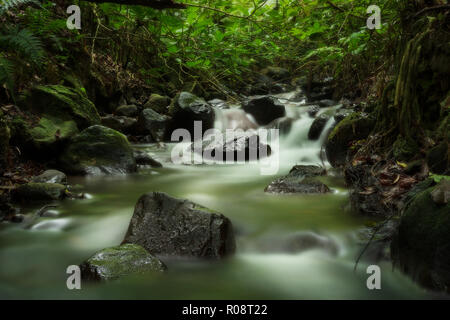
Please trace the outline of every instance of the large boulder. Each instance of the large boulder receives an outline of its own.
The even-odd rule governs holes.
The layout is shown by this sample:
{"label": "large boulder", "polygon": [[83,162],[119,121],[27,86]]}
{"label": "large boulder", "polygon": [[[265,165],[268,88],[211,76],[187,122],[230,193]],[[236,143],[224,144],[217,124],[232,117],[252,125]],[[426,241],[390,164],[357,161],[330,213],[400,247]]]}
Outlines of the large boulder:
{"label": "large boulder", "polygon": [[66,172],[74,174],[108,174],[134,172],[136,169],[136,164],[133,155],[133,151],[126,137],[118,131],[102,126],[96,125],[83,130],[80,134],[76,135],[60,157],[60,163],[62,167]]}
{"label": "large boulder", "polygon": [[8,154],[10,135],[10,130],[6,123],[3,119],[0,118],[0,173],[3,172],[3,171],[6,166]]}
{"label": "large boulder", "polygon": [[270,146],[262,142],[261,139],[256,132],[249,132],[235,131],[232,136],[227,135],[221,139],[215,139],[218,138],[212,135],[207,137],[196,147],[196,142],[191,144],[190,149],[203,156],[203,158],[220,162],[228,162],[249,161],[256,160],[267,157],[271,155],[271,150]]}
{"label": "large boulder", "polygon": [[207,130],[214,127],[215,113],[213,109],[205,100],[194,95],[188,92],[180,92],[174,99],[169,109],[169,113],[172,119],[171,131],[178,129],[187,129],[193,138],[194,136],[194,121],[200,121],[202,125],[202,134]]}
{"label": "large boulder", "polygon": [[213,211],[188,200],[176,199],[164,193],[154,192],[142,195],[138,201],[123,243],[132,243],[140,245],[153,254],[159,256],[177,256],[211,258],[215,259],[223,257],[234,252],[235,248],[234,236],[230,220],[221,214]]}
{"label": "large boulder", "polygon": [[329,120],[330,120],[331,116],[329,113],[322,113],[314,120],[312,124],[308,133],[308,136],[309,140],[318,140],[322,133],[322,132],[326,125]]}
{"label": "large boulder", "polygon": [[101,120],[99,115],[93,103],[81,92],[75,89],[59,85],[48,85],[46,86],[39,86],[33,87],[26,97],[25,102],[28,107],[33,111],[39,114],[43,114],[58,118],[64,121],[70,120],[74,120],[80,130],[88,127],[92,125],[99,124]]}
{"label": "large boulder", "polygon": [[64,185],[55,183],[41,183],[31,182],[29,183],[23,184],[16,188],[13,192],[13,196],[14,200],[21,202],[38,201],[59,200],[64,198],[66,194],[66,188]]}
{"label": "large boulder", "polygon": [[272,182],[265,188],[265,192],[281,194],[305,194],[326,193],[331,192],[329,188],[316,177],[318,177],[326,174],[326,171],[321,166],[299,165],[292,168],[289,174]]}
{"label": "large boulder", "polygon": [[123,116],[108,115],[106,116],[101,118],[102,124],[104,126],[118,131],[126,134],[130,134],[136,132],[137,120],[134,118]]}
{"label": "large boulder", "polygon": [[274,98],[266,96],[252,99],[248,101],[243,104],[243,108],[247,113],[251,114],[260,125],[267,125],[274,120],[278,118],[285,117],[286,113],[285,107]]}
{"label": "large boulder", "polygon": [[333,167],[337,167],[345,165],[349,149],[351,142],[367,138],[373,128],[375,122],[368,114],[358,112],[360,113],[354,113],[344,119],[331,131],[325,144],[325,149],[328,160]]}
{"label": "large boulder", "polygon": [[145,109],[139,114],[138,121],[137,125],[139,133],[149,135],[151,135],[152,140],[158,142],[166,140],[168,134],[168,130],[170,123],[170,117],[158,113],[152,109]]}
{"label": "large boulder", "polygon": [[117,108],[114,113],[119,116],[131,117],[135,117],[138,115],[139,111],[138,107],[135,105],[122,105]]}
{"label": "large boulder", "polygon": [[430,149],[427,153],[427,163],[429,168],[431,172],[439,174],[449,173],[450,161],[449,142],[443,142]]}
{"label": "large boulder", "polygon": [[123,245],[104,249],[97,252],[95,254],[80,265],[82,279],[90,281],[106,281],[115,280],[126,276],[135,275],[143,275],[163,272],[166,270],[166,266],[160,260],[153,256],[140,246],[133,244],[125,244]]}
{"label": "large boulder", "polygon": [[449,200],[450,196],[450,181],[446,180],[442,180],[437,186],[430,187],[413,195],[407,205],[402,216],[398,230],[398,232],[394,238],[391,247],[392,256],[394,260],[404,272],[410,275],[421,284],[432,289],[450,292],[450,204]]}
{"label": "large boulder", "polygon": [[32,182],[41,183],[50,183],[63,184],[67,184],[67,176],[63,172],[56,170],[51,169],[45,171],[41,174],[32,178]]}
{"label": "large boulder", "polygon": [[168,107],[171,101],[169,97],[156,94],[151,94],[151,95],[148,100],[144,105],[144,109],[151,109],[161,114],[166,114],[168,111]]}
{"label": "large boulder", "polygon": [[76,122],[72,120],[63,120],[57,117],[46,115],[42,117],[37,125],[31,128],[28,128],[31,139],[32,147],[38,150],[54,150],[57,148],[59,148],[68,141],[68,140],[79,132]]}
{"label": "large boulder", "polygon": [[281,136],[282,135],[288,135],[290,131],[295,120],[293,118],[287,117],[282,117],[284,118],[279,118],[274,120],[265,127],[268,129],[278,129]]}

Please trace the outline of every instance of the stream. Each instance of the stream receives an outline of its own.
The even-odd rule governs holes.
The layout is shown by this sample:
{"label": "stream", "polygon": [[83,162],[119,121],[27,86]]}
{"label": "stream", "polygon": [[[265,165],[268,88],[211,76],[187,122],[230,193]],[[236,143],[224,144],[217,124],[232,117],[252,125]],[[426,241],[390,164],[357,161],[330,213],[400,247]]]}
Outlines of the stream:
{"label": "stream", "polygon": [[[324,178],[333,193],[321,195],[277,195],[264,193],[264,189],[272,180],[287,174],[295,164],[322,164],[319,155],[325,134],[317,141],[308,141],[308,131],[314,119],[309,117],[304,102],[286,102],[287,115],[296,119],[287,135],[280,137],[279,151],[273,152],[271,157],[279,157],[279,172],[274,176],[261,176],[258,163],[215,165],[175,165],[169,160],[174,143],[163,147],[153,144],[135,146],[163,164],[163,168],[142,168],[135,174],[119,176],[69,177],[69,184],[82,184],[89,199],[61,201],[56,209],[49,211],[51,216],[39,218],[28,230],[21,224],[0,224],[0,298],[43,299],[282,299],[404,299],[427,298],[426,292],[398,271],[394,271],[390,262],[381,263],[381,290],[369,290],[365,283],[369,276],[366,272],[367,264],[361,261],[355,273],[354,264],[362,245],[357,242],[358,233],[370,219],[354,215],[345,209],[348,196],[342,178],[330,177]],[[178,198],[185,198],[220,212],[232,220],[237,246],[236,255],[217,262],[177,260],[167,261],[168,271],[163,274],[124,278],[105,284],[82,284],[82,290],[68,290],[66,286],[66,268],[70,265],[78,265],[98,250],[120,244],[127,229],[137,199],[143,194],[152,191],[161,191]],[[336,255],[321,249],[294,253],[267,250],[261,243],[275,243],[284,236],[301,231],[309,231],[332,238],[339,248]],[[31,215],[40,206],[31,206],[23,209],[23,213]],[[278,96],[289,99],[294,93],[289,93]],[[334,124],[330,120],[324,132]],[[322,108],[320,112],[327,112],[331,108]]]}

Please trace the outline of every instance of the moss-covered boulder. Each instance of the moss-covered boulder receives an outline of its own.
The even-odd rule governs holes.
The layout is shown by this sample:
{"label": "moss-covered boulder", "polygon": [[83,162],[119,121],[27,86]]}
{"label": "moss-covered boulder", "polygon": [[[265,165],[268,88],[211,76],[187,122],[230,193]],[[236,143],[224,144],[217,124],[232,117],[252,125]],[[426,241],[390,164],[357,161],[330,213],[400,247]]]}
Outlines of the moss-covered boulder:
{"label": "moss-covered boulder", "polygon": [[160,260],[150,254],[141,246],[134,244],[124,244],[124,245],[108,248],[99,251],[80,265],[81,273],[83,279],[93,281],[107,281],[119,279],[125,276],[158,273],[165,271],[166,267]]}
{"label": "moss-covered boulder", "polygon": [[76,124],[74,120],[69,120],[65,121],[55,117],[49,116],[42,117],[37,125],[29,129],[29,132],[35,146],[40,149],[40,148],[50,146],[55,144],[55,143],[67,141],[67,140],[75,135],[79,132]]}
{"label": "moss-covered boulder", "polygon": [[6,165],[8,153],[10,136],[10,130],[6,123],[7,122],[0,118],[0,171],[1,173],[6,166]]}
{"label": "moss-covered boulder", "polygon": [[136,171],[136,163],[133,155],[133,151],[126,137],[118,131],[99,125],[95,125],[84,130],[73,138],[68,146],[64,151],[60,158],[60,162],[61,166],[66,172],[74,174],[120,174],[132,172]]}
{"label": "moss-covered boulder", "polygon": [[151,109],[161,114],[167,114],[168,110],[168,107],[171,101],[169,97],[156,94],[151,94],[151,95],[148,100],[144,105],[144,109]]}
{"label": "moss-covered boulder", "polygon": [[93,103],[83,93],[78,90],[60,85],[47,85],[45,86],[37,86],[31,89],[27,94],[25,98],[25,104],[30,110],[40,115],[47,115],[58,118],[62,120],[74,120],[80,130],[90,126],[100,123],[100,117]]}
{"label": "moss-covered boulder", "polygon": [[361,112],[357,112],[350,115],[343,120],[331,131],[325,144],[326,153],[328,160],[333,167],[338,167],[344,165],[346,161],[348,151],[352,141],[361,140],[367,138],[374,126],[375,121],[367,114]]}
{"label": "moss-covered boulder", "polygon": [[65,196],[66,187],[64,185],[55,183],[39,183],[31,182],[18,186],[13,192],[13,200],[20,202],[41,201],[58,200],[63,199]]}
{"label": "moss-covered boulder", "polygon": [[409,198],[408,204],[402,216],[398,231],[392,243],[391,248],[392,256],[394,260],[404,272],[410,275],[421,284],[430,288],[450,292],[450,205],[449,201],[450,195],[450,181],[446,180],[441,180],[439,184],[435,186],[429,187],[424,190],[419,186],[417,191],[413,189]]}

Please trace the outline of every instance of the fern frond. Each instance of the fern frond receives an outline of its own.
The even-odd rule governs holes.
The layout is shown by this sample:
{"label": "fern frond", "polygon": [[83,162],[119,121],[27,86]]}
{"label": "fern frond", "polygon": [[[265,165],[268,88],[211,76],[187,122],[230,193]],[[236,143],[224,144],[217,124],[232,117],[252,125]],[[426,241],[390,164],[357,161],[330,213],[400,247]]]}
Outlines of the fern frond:
{"label": "fern frond", "polygon": [[20,30],[19,28],[15,28],[10,30],[8,34],[0,36],[0,42],[6,42],[9,47],[18,52],[22,54],[23,57],[31,62],[36,65],[42,63],[44,56],[44,51],[42,43],[32,32],[25,28]]}
{"label": "fern frond", "polygon": [[14,67],[13,63],[9,61],[6,57],[0,55],[0,85],[5,85],[7,90],[13,95],[14,89]]}
{"label": "fern frond", "polygon": [[34,3],[40,6],[40,2],[37,0],[0,0],[0,15],[9,10],[16,8],[25,4]]}

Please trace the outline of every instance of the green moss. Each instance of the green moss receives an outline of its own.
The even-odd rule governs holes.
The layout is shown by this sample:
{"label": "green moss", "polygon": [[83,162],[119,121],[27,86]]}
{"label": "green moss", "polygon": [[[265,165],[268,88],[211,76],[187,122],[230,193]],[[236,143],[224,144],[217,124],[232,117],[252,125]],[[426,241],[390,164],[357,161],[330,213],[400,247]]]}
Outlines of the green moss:
{"label": "green moss", "polygon": [[36,143],[51,144],[59,140],[64,140],[69,138],[73,136],[78,133],[78,129],[76,123],[73,121],[65,121],[49,116],[42,118],[37,126],[30,130],[30,133],[33,139]]}
{"label": "green moss", "polygon": [[39,114],[45,114],[65,120],[74,120],[80,129],[85,128],[94,124],[99,124],[101,121],[100,117],[93,103],[83,94],[79,90],[59,85],[50,85],[48,86],[40,86],[34,87],[25,99],[27,106]]}
{"label": "green moss", "polygon": [[397,139],[394,143],[393,148],[393,154],[395,158],[396,159],[400,161],[408,161],[419,153],[419,147],[415,141],[411,139],[405,138],[399,135]]}
{"label": "green moss", "polygon": [[66,186],[54,183],[35,183],[31,182],[26,184],[20,185],[18,188],[14,190],[13,195],[15,200],[24,202],[33,201],[55,200],[62,199],[65,195]]}

